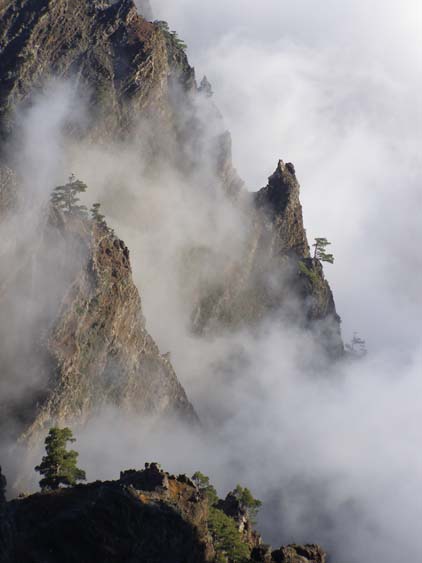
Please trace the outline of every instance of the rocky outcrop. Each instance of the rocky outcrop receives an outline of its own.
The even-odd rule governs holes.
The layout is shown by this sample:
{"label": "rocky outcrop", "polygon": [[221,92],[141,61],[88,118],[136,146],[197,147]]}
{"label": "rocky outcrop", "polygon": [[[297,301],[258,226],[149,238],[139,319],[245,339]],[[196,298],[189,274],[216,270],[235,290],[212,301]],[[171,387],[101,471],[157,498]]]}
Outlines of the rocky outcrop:
{"label": "rocky outcrop", "polygon": [[[1,357],[6,358],[7,349],[12,356],[10,365],[19,364],[20,369],[26,366],[24,374],[30,379],[30,365],[43,375],[34,388],[29,389],[27,394],[20,393],[12,410],[4,408],[0,422],[13,416],[13,411],[21,413],[21,422],[27,438],[38,437],[52,425],[83,424],[104,407],[115,406],[122,412],[160,417],[173,415],[195,424],[197,418],[175,373],[168,357],[163,356],[147,330],[138,291],[132,279],[128,248],[103,222],[90,219],[83,213],[65,214],[53,206],[42,243],[31,257],[27,267],[20,271],[8,283],[14,288],[19,288],[20,294],[5,291],[12,298],[0,300],[0,309],[9,315],[11,327],[19,315],[22,296],[34,284],[42,306],[29,317],[31,306],[29,302],[25,327],[14,353],[10,342]],[[14,374],[8,372],[8,363],[3,363],[2,385]],[[57,270],[67,269],[66,275],[54,281]],[[20,350],[20,362],[16,360]],[[53,293],[57,297],[51,302]],[[22,410],[26,414],[22,421]]]}
{"label": "rocky outcrop", "polygon": [[307,545],[303,546],[295,545],[290,545],[288,546],[282,547],[272,553],[272,558],[275,563],[326,563],[326,555],[319,545]]}
{"label": "rocky outcrop", "polygon": [[52,2],[48,0],[11,0],[2,3],[0,14],[0,130],[4,138],[15,126],[14,110],[20,103],[30,104],[34,93],[43,89],[47,82],[53,78],[72,81],[80,97],[85,100],[91,111],[91,121],[71,133],[99,139],[123,137],[134,125],[134,115],[138,112],[160,114],[166,111],[168,90],[165,86],[169,76],[177,72],[189,71],[187,64],[176,69],[168,64],[168,59],[165,38],[158,28],[138,14],[135,4],[130,0],[120,0],[116,2],[67,0]]}
{"label": "rocky outcrop", "polygon": [[[9,502],[0,511],[0,563],[19,563],[23,562],[44,563],[90,563],[97,560],[106,563],[212,563],[216,561],[230,563],[234,561],[225,550],[229,550],[230,540],[220,543],[210,531],[208,521],[209,509],[207,497],[198,490],[189,478],[183,475],[175,476],[161,470],[157,463],[147,464],[143,471],[131,470],[122,472],[119,481],[99,482],[34,495]],[[250,562],[263,563],[325,563],[325,554],[319,546],[286,546],[272,552],[270,547],[259,544],[250,551]]]}
{"label": "rocky outcrop", "polygon": [[127,563],[131,562],[148,563],[205,563],[213,560],[212,547],[206,533],[207,504],[198,494],[195,488],[174,477],[169,477],[167,488],[146,491],[135,488],[126,480],[91,484],[28,497],[10,502],[0,517],[0,563],[42,562],[47,563],[79,563],[97,561],[104,563]]}
{"label": "rocky outcrop", "polygon": [[198,333],[242,326],[252,326],[268,318],[277,319],[315,330],[322,345],[331,357],[339,357],[344,353],[340,330],[340,319],[336,312],[333,296],[329,284],[325,279],[322,264],[317,260],[310,257],[309,247],[303,223],[302,210],[299,196],[300,188],[293,165],[280,160],[274,173],[269,179],[267,186],[252,195],[252,201],[246,206],[245,221],[250,227],[242,255],[237,257],[227,268],[222,280],[217,285],[200,288],[196,307],[193,317],[193,326]]}
{"label": "rocky outcrop", "polygon": [[[205,120],[198,108],[197,100],[203,96],[195,81],[194,69],[189,65],[183,42],[162,22],[146,21],[152,16],[148,2],[141,3],[141,16],[133,0],[56,0],[5,0],[0,6],[0,139],[6,140],[12,135],[16,136],[16,109],[31,106],[37,93],[45,91],[52,80],[67,81],[76,111],[79,106],[83,111],[69,117],[65,126],[67,139],[87,139],[101,144],[130,139],[137,144],[152,171],[164,162],[185,174],[198,173],[205,154],[208,162],[202,175],[213,173],[227,191],[231,193],[238,190],[242,184],[231,164],[230,135],[225,131],[220,114],[209,99]],[[12,155],[10,166],[15,166]]]}

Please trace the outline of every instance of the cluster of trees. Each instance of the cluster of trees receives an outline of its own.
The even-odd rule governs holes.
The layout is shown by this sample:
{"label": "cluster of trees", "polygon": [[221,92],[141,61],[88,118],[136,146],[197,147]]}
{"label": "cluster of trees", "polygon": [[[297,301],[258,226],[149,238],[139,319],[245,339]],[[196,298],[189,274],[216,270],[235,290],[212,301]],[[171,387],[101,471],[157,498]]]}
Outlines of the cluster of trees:
{"label": "cluster of trees", "polygon": [[[192,480],[199,490],[208,497],[209,507],[208,525],[215,546],[217,563],[226,563],[228,560],[233,563],[243,563],[249,560],[250,550],[239,530],[235,520],[227,515],[219,506],[221,502],[214,487],[207,476],[198,471],[192,476]],[[45,440],[45,446],[46,454],[39,465],[34,468],[42,477],[39,483],[42,491],[56,490],[62,486],[73,486],[79,482],[86,480],[86,473],[77,466],[78,454],[75,450],[67,450],[68,443],[76,442],[72,432],[68,427],[62,428],[52,427]],[[239,504],[240,509],[247,513],[251,521],[254,522],[261,504],[259,500],[255,499],[248,488],[238,485],[230,494],[235,497]],[[0,466],[0,503],[5,503],[6,480],[1,471]]]}
{"label": "cluster of trees", "polygon": [[[234,519],[228,516],[224,511],[219,508],[221,502],[215,488],[210,482],[209,477],[198,471],[192,476],[192,480],[200,491],[208,498],[209,508],[208,526],[213,539],[214,546],[216,550],[216,559],[217,563],[226,563],[228,560],[234,563],[242,563],[249,560],[250,552],[249,548],[242,537]],[[230,494],[234,496],[237,500],[241,509],[246,512],[251,522],[255,523],[258,512],[262,504],[259,500],[254,498],[250,490],[238,484]]]}
{"label": "cluster of trees", "polygon": [[[88,211],[86,206],[79,204],[80,200],[79,195],[87,191],[87,185],[83,182],[79,180],[72,174],[69,178],[66,184],[58,186],[53,190],[51,197],[51,203],[58,209],[67,215],[76,214],[81,214],[86,216]],[[90,209],[91,219],[95,222],[105,227],[106,227],[105,216],[100,213],[100,203],[94,203]]]}

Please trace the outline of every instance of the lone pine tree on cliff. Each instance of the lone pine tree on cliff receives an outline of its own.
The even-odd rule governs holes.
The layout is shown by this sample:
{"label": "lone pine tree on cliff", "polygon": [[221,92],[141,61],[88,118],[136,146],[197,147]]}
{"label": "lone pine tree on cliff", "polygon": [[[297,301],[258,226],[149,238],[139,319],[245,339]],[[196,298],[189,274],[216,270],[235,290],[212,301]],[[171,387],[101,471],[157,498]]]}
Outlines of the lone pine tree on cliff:
{"label": "lone pine tree on cliff", "polygon": [[326,251],[327,246],[332,245],[327,239],[322,237],[317,237],[319,238],[315,238],[315,242],[312,246],[315,248],[314,255],[314,259],[318,259],[322,262],[327,262],[333,264],[334,260],[334,256],[332,254],[328,254]]}
{"label": "lone pine tree on cliff", "polygon": [[68,427],[62,429],[55,427],[50,429],[49,433],[45,440],[46,456],[43,457],[41,464],[35,467],[35,470],[44,476],[40,481],[41,490],[53,490],[58,489],[60,485],[71,486],[75,485],[79,481],[86,480],[85,472],[77,467],[77,459],[79,454],[73,450],[67,451],[67,442],[75,442],[72,432]]}
{"label": "lone pine tree on cliff", "polygon": [[54,189],[51,197],[51,201],[54,206],[69,214],[75,211],[86,211],[86,206],[76,205],[79,201],[78,195],[86,191],[87,189],[87,185],[81,181],[76,179],[75,175],[71,175],[69,178],[68,183],[62,186],[58,186]]}

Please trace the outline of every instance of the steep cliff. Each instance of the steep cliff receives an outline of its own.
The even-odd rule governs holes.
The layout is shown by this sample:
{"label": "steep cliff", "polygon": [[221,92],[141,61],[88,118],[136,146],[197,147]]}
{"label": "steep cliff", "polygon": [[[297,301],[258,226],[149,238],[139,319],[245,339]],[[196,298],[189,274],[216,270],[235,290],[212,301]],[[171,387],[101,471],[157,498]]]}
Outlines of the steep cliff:
{"label": "steep cliff", "polygon": [[209,504],[207,499],[185,475],[176,477],[164,472],[155,464],[147,464],[143,471],[122,471],[119,481],[101,482],[31,496],[9,502],[0,511],[0,563],[31,563],[86,563],[94,561],[105,563],[201,563],[224,562],[229,563],[253,561],[260,563],[325,563],[325,553],[317,546],[286,546],[272,552],[270,546],[264,546],[256,533],[256,547],[251,549],[245,541],[245,553],[249,553],[249,558],[230,557],[229,540],[223,550],[209,524]]}
{"label": "steep cliff", "polygon": [[[280,161],[267,186],[255,194],[245,192],[231,162],[231,136],[224,130],[221,117],[210,96],[210,88],[197,87],[194,71],[189,65],[182,41],[162,22],[150,22],[139,14],[132,0],[105,1],[57,0],[5,0],[0,6],[0,156],[0,220],[19,200],[19,176],[10,168],[19,167],[19,151],[10,151],[9,141],[20,136],[16,109],[30,106],[52,78],[72,82],[76,99],[83,100],[87,113],[83,122],[69,120],[65,126],[66,140],[105,143],[127,139],[143,154],[152,174],[171,164],[182,179],[212,194],[223,194],[241,217],[246,235],[239,253],[224,258],[224,266],[216,278],[202,273],[202,263],[209,273],[208,247],[190,248],[189,252],[203,256],[183,274],[195,291],[188,295],[193,330],[197,335],[252,326],[269,319],[312,329],[330,357],[340,357],[343,351],[339,322],[330,288],[325,279],[321,262],[310,257],[299,196],[299,186],[293,165]],[[35,233],[32,244],[18,247],[18,271],[8,268],[7,253],[3,253],[4,274],[0,278],[0,306],[9,323],[0,327],[3,370],[10,375],[0,386],[9,400],[3,411],[2,423],[12,417],[31,433],[46,427],[53,421],[83,420],[107,402],[140,412],[158,413],[173,409],[192,416],[192,410],[167,358],[162,357],[145,328],[138,294],[131,278],[127,248],[109,231],[81,220],[63,221],[57,214],[39,242]]]}
{"label": "steep cliff", "polygon": [[[0,139],[6,140],[17,135],[16,109],[30,108],[36,94],[42,92],[52,80],[60,80],[72,85],[75,104],[82,107],[85,115],[83,120],[69,118],[66,128],[67,139],[88,139],[101,144],[129,139],[137,143],[152,170],[164,162],[187,174],[197,172],[207,154],[208,167],[228,192],[236,192],[242,184],[232,166],[230,136],[224,129],[220,115],[208,99],[210,107],[206,120],[214,123],[211,134],[207,137],[208,124],[204,123],[196,100],[202,95],[196,84],[193,68],[189,65],[183,43],[165,23],[146,21],[151,14],[147,4],[143,4],[147,19],[139,14],[133,0],[119,0],[112,2],[101,0],[84,1],[76,0],[5,0],[0,7]],[[3,146],[4,158],[9,157],[12,167],[17,164]]]}
{"label": "steep cliff", "polygon": [[[0,307],[1,313],[9,316],[11,323],[19,321],[19,305],[23,297],[35,289],[37,307],[26,297],[26,313],[21,330],[15,327],[20,335],[17,341],[11,341],[6,333],[1,345],[3,362],[2,386],[13,380],[13,369],[16,364],[29,380],[34,369],[43,376],[34,379],[32,386],[16,397],[16,404],[10,398],[0,418],[3,427],[16,411],[19,415],[26,437],[38,436],[54,424],[82,424],[106,406],[114,406],[125,412],[155,416],[174,415],[195,424],[196,416],[175,374],[169,359],[162,355],[146,328],[139,293],[132,280],[129,252],[126,246],[107,226],[103,220],[89,219],[86,213],[78,210],[66,213],[52,205],[41,243],[34,249],[28,249],[31,256],[9,280]],[[23,374],[15,374],[15,385]]]}
{"label": "steep cliff", "polygon": [[321,262],[311,257],[302,215],[302,207],[300,201],[300,188],[293,165],[280,160],[275,171],[268,180],[268,185],[250,196],[252,200],[247,202],[244,219],[249,225],[249,233],[246,239],[243,253],[235,258],[220,282],[213,287],[207,285],[199,289],[198,303],[192,319],[195,330],[200,333],[234,327],[251,326],[268,318],[278,319],[317,331],[322,346],[331,357],[339,357],[344,353],[340,330],[340,319],[336,312],[333,296],[329,285],[325,278]]}

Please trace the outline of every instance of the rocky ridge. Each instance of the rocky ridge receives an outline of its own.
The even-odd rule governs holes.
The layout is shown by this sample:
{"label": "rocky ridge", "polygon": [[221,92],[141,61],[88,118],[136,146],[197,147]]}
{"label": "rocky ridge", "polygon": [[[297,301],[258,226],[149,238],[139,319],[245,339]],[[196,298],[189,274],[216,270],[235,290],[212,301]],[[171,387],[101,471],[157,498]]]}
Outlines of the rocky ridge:
{"label": "rocky ridge", "polygon": [[193,325],[198,333],[217,331],[226,328],[252,326],[269,318],[278,317],[284,321],[317,331],[323,348],[332,359],[341,357],[344,350],[340,329],[340,319],[336,311],[333,295],[324,274],[321,262],[311,257],[303,220],[299,185],[293,164],[280,160],[274,173],[270,176],[267,186],[252,195],[245,216],[250,226],[243,253],[229,265],[222,281],[213,287],[206,286],[203,292],[199,291],[196,308],[193,314]]}
{"label": "rocky ridge", "polygon": [[[147,464],[142,471],[131,470],[122,472],[119,480],[93,483],[30,496],[12,501],[0,508],[0,563],[34,562],[55,563],[62,561],[69,563],[86,563],[96,560],[105,563],[211,563],[217,561],[234,562],[240,559],[234,559],[223,549],[209,523],[209,505],[206,496],[184,475],[174,476],[162,471],[157,464]],[[326,557],[321,548],[315,545],[303,546],[293,545],[274,550],[262,544],[260,536],[255,531],[252,541],[244,537],[245,546],[249,555],[248,561],[260,563],[325,563]],[[241,522],[251,527],[245,514]],[[73,547],[69,550],[69,538]]]}
{"label": "rocky ridge", "polygon": [[[138,139],[145,133],[152,167],[171,160],[187,178],[209,182],[210,173],[231,204],[238,207],[248,233],[240,255],[229,257],[218,283],[198,283],[192,299],[192,328],[198,335],[253,326],[269,318],[313,329],[330,357],[339,358],[343,352],[339,321],[332,294],[319,261],[310,257],[299,196],[299,186],[293,165],[279,162],[266,187],[253,195],[243,190],[232,164],[230,134],[221,130],[221,117],[207,92],[207,116],[213,124],[211,137],[196,104],[204,95],[187,60],[183,45],[163,22],[150,22],[139,14],[132,0],[105,1],[47,0],[6,0],[0,7],[0,137],[4,140],[0,167],[0,217],[19,200],[19,178],[11,169],[13,159],[6,148],[17,133],[16,109],[32,105],[35,93],[42,91],[51,78],[71,81],[87,106],[89,118],[82,124],[75,120],[66,124],[67,137],[101,143],[129,138],[143,150],[146,144]],[[30,433],[45,427],[53,420],[89,419],[89,413],[108,401],[139,413],[166,411],[168,405],[177,405],[176,411],[193,412],[167,358],[161,356],[145,328],[139,298],[130,276],[127,248],[96,225],[92,234],[84,221],[66,225],[57,216],[55,228],[62,232],[71,229],[73,238],[84,250],[61,288],[55,287],[56,299],[47,316],[40,314],[31,326],[44,336],[40,352],[40,339],[28,345],[28,355],[42,356],[41,365],[19,366],[19,373],[43,372],[43,382],[29,388],[33,398],[28,404],[6,408],[6,417],[15,411]],[[8,351],[3,354],[4,365],[13,364],[13,335],[23,330],[18,321],[15,331],[12,324],[2,336]],[[6,316],[20,314],[1,302],[10,289],[12,303],[17,279],[9,276],[6,284],[1,280],[0,306]],[[25,263],[33,262],[32,252],[24,249]],[[62,262],[65,248],[55,254]],[[200,271],[188,274],[202,279]],[[148,127],[139,129],[140,122],[148,122]],[[25,267],[18,277],[24,278]]]}
{"label": "rocky ridge", "polygon": [[[57,293],[58,299],[41,307],[51,309],[50,322],[35,315],[31,322],[51,326],[38,341],[37,350],[30,346],[27,356],[27,366],[36,364],[36,370],[45,372],[45,377],[39,381],[38,389],[30,389],[25,415],[21,421],[26,438],[38,438],[52,425],[83,424],[107,406],[117,407],[121,412],[154,417],[175,416],[195,425],[197,418],[167,356],[162,354],[147,330],[139,294],[132,278],[128,248],[103,221],[88,218],[86,213],[77,211],[67,214],[52,205],[45,230],[46,246],[38,249],[39,256],[34,255],[28,263],[31,268],[40,263],[38,285],[51,284],[50,294]],[[56,241],[57,254],[64,255],[68,265],[73,264],[64,279],[54,284],[54,271],[59,265],[55,259],[49,266],[44,260],[47,253],[55,254],[51,239]],[[33,285],[35,273],[24,268],[8,281],[14,288],[18,287],[21,295],[28,282]],[[4,427],[12,413],[6,408],[0,422]],[[24,360],[24,336],[18,343],[22,364]],[[15,410],[23,408],[21,396]]]}

